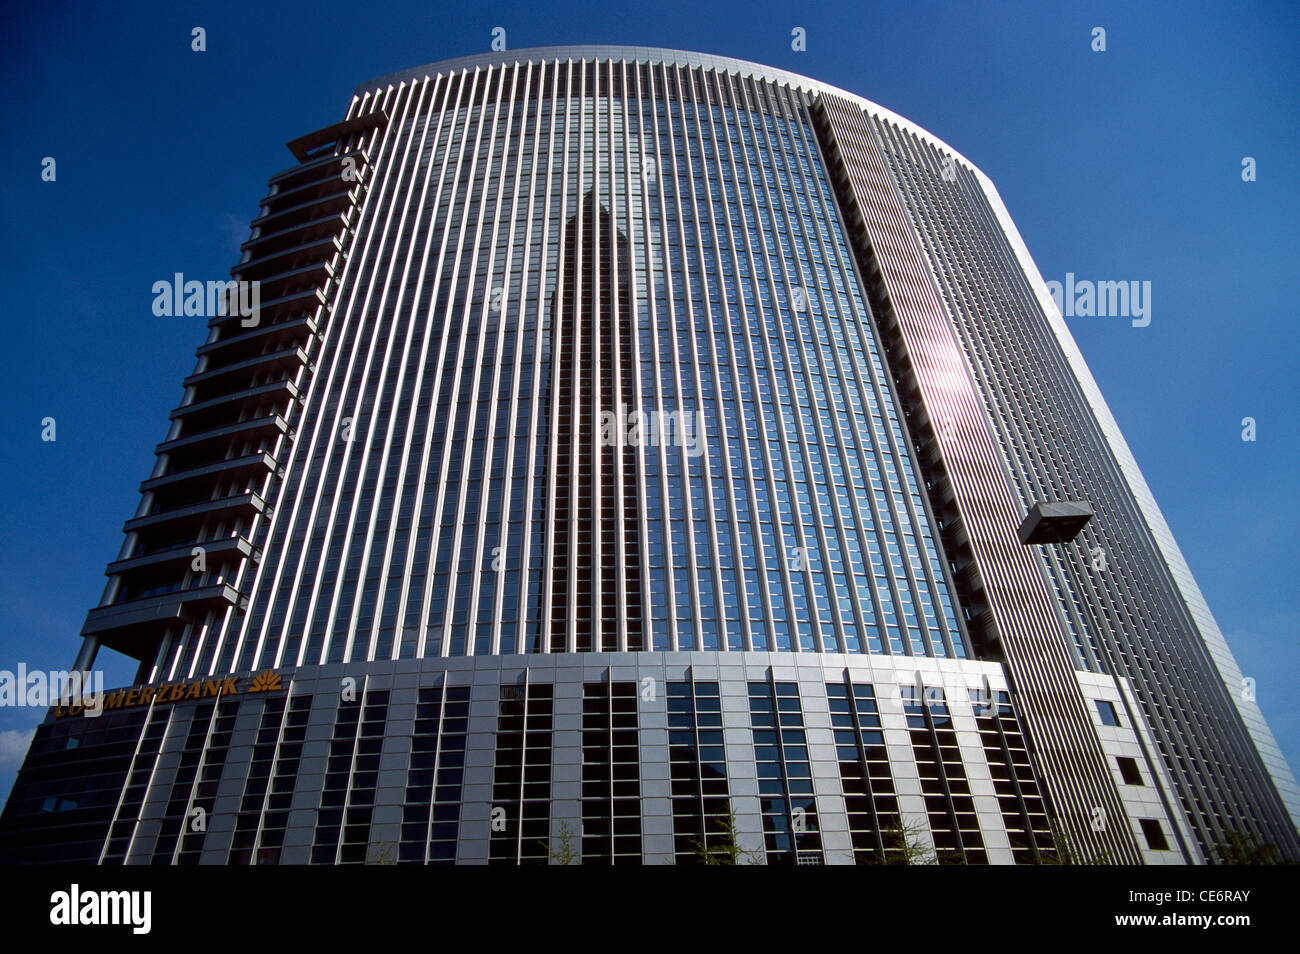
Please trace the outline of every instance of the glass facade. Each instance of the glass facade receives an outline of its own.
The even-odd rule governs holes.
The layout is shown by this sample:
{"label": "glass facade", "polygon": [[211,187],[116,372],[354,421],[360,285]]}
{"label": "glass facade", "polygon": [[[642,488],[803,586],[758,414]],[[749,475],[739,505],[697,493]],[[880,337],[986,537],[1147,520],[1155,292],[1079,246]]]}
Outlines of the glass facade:
{"label": "glass facade", "polygon": [[360,277],[333,319],[299,439],[246,618],[210,640],[206,659],[175,655],[173,672],[473,654],[619,650],[800,651],[965,657],[967,652],[909,444],[811,123],[788,92],[673,68],[606,64],[539,64],[432,78],[383,95],[396,127],[371,148],[385,181],[370,194],[371,229],[358,234],[349,268]]}
{"label": "glass facade", "polygon": [[[1041,500],[1086,500],[1097,513],[1072,547],[1040,547],[1042,568],[1076,667],[1129,679],[1153,733],[1154,749],[1171,774],[1196,839],[1207,852],[1231,830],[1261,824],[1255,835],[1266,840],[1294,837],[1285,804],[1270,796],[1247,821],[1230,806],[1253,802],[1259,797],[1256,780],[1272,772],[1293,800],[1298,790],[1229,650],[1071,338],[1033,286],[1037,273],[1004,265],[1017,259],[1014,237],[971,168],[952,166],[953,187],[945,180],[943,151],[896,123],[874,120],[880,147],[928,260],[960,353],[986,410],[999,424],[993,435],[1022,512]],[[1227,771],[1226,765],[1251,765],[1248,772]],[[1007,314],[1027,317],[1008,323]]]}
{"label": "glass facade", "polygon": [[[88,615],[78,669],[107,647],[139,660],[138,684],[99,719],[51,710],[0,820],[0,858],[135,864],[1034,863],[1097,857],[1128,863],[1196,863],[1228,817],[1290,851],[1294,840],[1260,728],[1215,687],[1220,733],[1186,719],[1188,695],[1152,703],[1165,681],[1203,690],[1228,666],[1196,601],[1178,602],[1181,569],[1147,535],[1152,513],[1127,468],[1067,333],[1038,308],[1041,283],[988,182],[940,141],[865,100],[778,69],[675,51],[581,47],[470,57],[383,78],[358,89],[343,121],[289,143],[299,164],[274,176],[234,276],[263,283],[261,321],[214,318],[100,606]],[[1085,577],[1078,544],[1030,551],[1013,532],[1031,500],[1093,493],[1099,506],[1087,540],[1126,548],[1123,571],[1104,583]],[[1161,627],[1164,650],[1192,647],[1177,679],[1127,641]],[[1235,752],[1256,769],[1231,784],[1210,781]],[[1053,445],[1057,422],[1087,451]]]}

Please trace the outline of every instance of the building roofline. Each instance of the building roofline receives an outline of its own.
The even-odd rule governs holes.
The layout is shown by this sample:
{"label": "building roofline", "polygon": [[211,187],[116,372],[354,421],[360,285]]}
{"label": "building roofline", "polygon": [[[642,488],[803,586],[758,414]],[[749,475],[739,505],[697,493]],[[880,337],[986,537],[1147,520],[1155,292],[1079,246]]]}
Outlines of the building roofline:
{"label": "building roofline", "polygon": [[360,84],[354,89],[354,97],[360,97],[388,87],[422,80],[439,74],[531,62],[624,60],[630,62],[705,68],[777,83],[816,93],[828,93],[842,97],[859,105],[871,115],[895,124],[948,154],[971,169],[981,180],[988,182],[982,171],[954,148],[924,128],[871,100],[828,83],[786,70],[742,59],[699,52],[653,47],[593,44],[548,46],[479,53],[437,61],[388,74]]}

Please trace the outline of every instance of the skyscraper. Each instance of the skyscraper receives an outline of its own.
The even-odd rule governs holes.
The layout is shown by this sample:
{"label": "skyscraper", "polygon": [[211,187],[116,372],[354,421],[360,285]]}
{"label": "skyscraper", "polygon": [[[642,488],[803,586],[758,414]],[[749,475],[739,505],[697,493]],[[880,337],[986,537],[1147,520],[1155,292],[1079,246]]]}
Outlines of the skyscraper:
{"label": "skyscraper", "polygon": [[297,164],[274,176],[234,273],[240,305],[214,316],[99,606],[89,613],[74,668],[87,671],[104,648],[139,660],[137,680],[91,707],[55,706],[39,730],[0,822],[0,851],[7,860],[154,863],[698,861],[705,853],[771,863],[889,863],[929,855],[947,863],[1202,862],[1233,831],[1299,856],[1296,785],[1054,302],[989,180],[949,146],[878,105],[802,76],[730,59],[644,48],[570,47],[480,55],[409,70],[358,87],[343,121],[288,143]]}

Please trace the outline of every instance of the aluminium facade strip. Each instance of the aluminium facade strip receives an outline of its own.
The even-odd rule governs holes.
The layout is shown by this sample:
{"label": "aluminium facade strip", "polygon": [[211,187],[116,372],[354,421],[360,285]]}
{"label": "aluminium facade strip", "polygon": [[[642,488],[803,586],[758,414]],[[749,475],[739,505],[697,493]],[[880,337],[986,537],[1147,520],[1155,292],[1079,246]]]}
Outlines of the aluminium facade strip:
{"label": "aluminium facade strip", "polygon": [[1254,698],[1247,698],[1240,670],[1135,459],[1024,242],[995,186],[984,173],[972,167],[986,198],[1006,236],[1080,386],[1177,587],[1219,671],[1221,677],[1294,823],[1300,826],[1300,788]]}
{"label": "aluminium facade strip", "polygon": [[1023,710],[1048,787],[1075,842],[1095,852],[1110,851],[1116,860],[1135,862],[1141,857],[1132,832],[1108,826],[1096,832],[1088,821],[1099,806],[1110,819],[1127,817],[1075,680],[1053,598],[1036,563],[1015,537],[1019,514],[946,313],[932,283],[925,260],[861,107],[829,95],[822,96],[834,141],[844,155],[851,189],[862,215],[931,418],[947,411],[957,423],[955,439],[945,444],[942,455],[973,550],[977,554],[988,597],[1016,689],[1030,704]]}

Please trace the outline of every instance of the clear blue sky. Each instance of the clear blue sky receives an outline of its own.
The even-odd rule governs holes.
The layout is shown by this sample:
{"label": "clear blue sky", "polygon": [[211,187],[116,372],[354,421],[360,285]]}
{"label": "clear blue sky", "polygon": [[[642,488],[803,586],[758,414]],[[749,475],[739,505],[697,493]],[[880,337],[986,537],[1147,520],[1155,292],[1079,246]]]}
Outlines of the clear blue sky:
{"label": "clear blue sky", "polygon": [[[0,505],[0,669],[68,667],[85,614],[98,600],[144,478],[206,331],[203,319],[154,317],[151,285],[177,272],[214,277],[232,266],[268,177],[293,162],[283,142],[341,118],[355,84],[402,68],[489,49],[493,27],[505,27],[509,47],[580,43],[620,43],[704,51],[785,67],[864,95],[929,129],[981,167],[995,182],[1045,277],[1152,281],[1152,324],[1134,329],[1126,319],[1069,318],[1072,329],[1211,606],[1293,767],[1300,766],[1300,702],[1292,690],[1300,651],[1295,463],[1300,442],[1294,301],[1300,254],[1300,9],[1293,3],[677,3],[367,3],[315,0],[309,3],[20,4],[10,7],[0,39],[1,217],[6,346],[0,350],[0,451],[6,491]],[[0,708],[0,795],[7,792],[38,711]],[[129,665],[106,666],[110,685],[130,681]],[[1257,159],[1258,182],[1241,181],[1242,157]],[[189,49],[193,26],[207,29],[207,52]],[[41,182],[41,159],[57,159],[57,182]],[[1258,441],[1241,441],[1241,419],[1256,418]],[[1089,48],[1095,25],[1107,29],[1107,52]],[[57,420],[57,442],[42,443],[40,421]],[[791,51],[792,28],[807,30],[807,52]]]}

